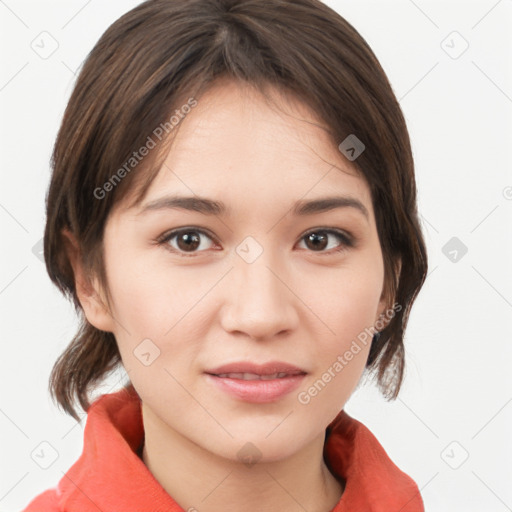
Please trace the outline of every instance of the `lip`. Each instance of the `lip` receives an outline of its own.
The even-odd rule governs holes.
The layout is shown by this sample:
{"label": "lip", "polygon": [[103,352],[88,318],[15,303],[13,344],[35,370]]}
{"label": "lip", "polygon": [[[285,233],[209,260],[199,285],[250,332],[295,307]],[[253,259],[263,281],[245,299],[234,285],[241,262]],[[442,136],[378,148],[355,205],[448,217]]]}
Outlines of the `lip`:
{"label": "lip", "polygon": [[235,362],[223,365],[213,369],[204,371],[206,373],[215,375],[229,373],[251,373],[259,375],[270,375],[276,373],[283,373],[292,374],[307,373],[306,371],[298,367],[288,363],[277,361],[272,361],[262,364],[258,364],[251,362]]}
{"label": "lip", "polygon": [[[308,372],[294,365],[277,361],[273,361],[262,364],[257,364],[250,362],[237,362],[224,365],[205,371],[207,379],[219,389],[240,400],[253,403],[265,403],[274,402],[285,396],[298,387]],[[278,374],[287,374],[279,377],[262,380],[243,380],[239,374],[245,373],[253,374],[263,377]],[[236,374],[231,376],[225,374]]]}

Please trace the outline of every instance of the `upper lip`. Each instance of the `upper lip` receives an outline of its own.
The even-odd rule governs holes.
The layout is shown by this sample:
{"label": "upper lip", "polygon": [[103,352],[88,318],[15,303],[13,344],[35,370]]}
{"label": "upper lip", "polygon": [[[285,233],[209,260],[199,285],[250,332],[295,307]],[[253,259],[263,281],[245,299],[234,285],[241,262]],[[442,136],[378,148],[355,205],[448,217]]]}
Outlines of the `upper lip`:
{"label": "upper lip", "polygon": [[223,365],[210,370],[206,370],[205,373],[216,375],[230,373],[249,373],[259,375],[270,375],[278,373],[284,373],[293,375],[296,374],[306,374],[306,371],[294,365],[288,363],[277,361],[273,361],[262,364],[257,364],[250,362],[235,362]]}

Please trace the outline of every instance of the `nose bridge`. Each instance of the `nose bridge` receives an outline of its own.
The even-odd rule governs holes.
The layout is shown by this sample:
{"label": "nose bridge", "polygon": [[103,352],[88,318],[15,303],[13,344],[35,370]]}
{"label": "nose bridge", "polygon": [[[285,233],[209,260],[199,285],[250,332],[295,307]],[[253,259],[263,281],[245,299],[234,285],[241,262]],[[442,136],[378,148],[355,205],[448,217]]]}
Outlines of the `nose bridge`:
{"label": "nose bridge", "polygon": [[235,267],[234,271],[241,287],[247,287],[252,294],[273,295],[280,292],[279,288],[283,287],[283,283],[276,277],[275,273],[279,273],[278,268],[282,268],[282,261],[279,261],[278,254],[279,247],[273,247],[270,236],[264,238],[260,235],[257,239],[252,236],[247,236],[235,249],[236,254],[234,262]]}
{"label": "nose bridge", "polygon": [[233,286],[229,287],[231,296],[226,297],[226,312],[223,319],[225,329],[229,331],[240,331],[257,338],[270,337],[277,334],[281,331],[292,328],[296,319],[292,299],[293,295],[285,284],[285,276],[281,276],[278,269],[283,267],[277,263],[271,249],[262,250],[254,260],[254,251],[258,248],[249,240],[245,247],[243,242],[237,250],[231,276]]}
{"label": "nose bridge", "polygon": [[[238,290],[242,296],[248,294],[252,296],[254,303],[258,301],[268,302],[277,300],[279,295],[283,295],[283,282],[277,277],[279,273],[276,269],[275,258],[270,254],[270,250],[266,250],[254,262],[248,262],[240,257],[235,266],[235,270],[239,284]],[[282,297],[280,303],[285,299]]]}

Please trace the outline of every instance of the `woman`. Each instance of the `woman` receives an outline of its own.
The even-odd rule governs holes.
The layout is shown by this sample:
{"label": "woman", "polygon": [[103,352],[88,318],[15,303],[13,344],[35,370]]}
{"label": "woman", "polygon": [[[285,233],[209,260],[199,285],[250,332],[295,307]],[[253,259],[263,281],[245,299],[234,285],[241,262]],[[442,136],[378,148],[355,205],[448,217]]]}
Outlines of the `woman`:
{"label": "woman", "polygon": [[[66,110],[53,152],[53,172],[47,199],[45,258],[51,280],[73,300],[82,319],[82,327],[55,365],[49,382],[53,398],[77,420],[76,400],[88,414],[82,455],[55,487],[33,499],[24,512],[43,511],[316,511],[423,511],[418,485],[392,462],[371,432],[342,409],[365,372],[374,376],[385,397],[397,398],[404,372],[404,332],[411,306],[426,277],[427,255],[417,215],[414,169],[407,129],[400,108],[382,68],[364,40],[341,16],[317,0],[281,1],[251,0],[148,0],[123,16],[106,31],[85,61]],[[89,403],[90,390],[120,364],[130,379],[123,389]]]}

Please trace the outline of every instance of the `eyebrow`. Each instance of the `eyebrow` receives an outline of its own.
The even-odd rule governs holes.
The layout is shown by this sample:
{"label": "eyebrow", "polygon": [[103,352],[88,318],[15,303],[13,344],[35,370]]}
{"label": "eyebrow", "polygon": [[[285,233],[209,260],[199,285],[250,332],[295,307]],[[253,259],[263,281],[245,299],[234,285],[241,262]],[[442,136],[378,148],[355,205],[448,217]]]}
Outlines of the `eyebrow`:
{"label": "eyebrow", "polygon": [[[218,216],[229,215],[231,211],[223,202],[203,197],[195,196],[186,197],[184,196],[166,196],[150,202],[143,206],[141,210],[137,215],[143,214],[147,212],[168,209],[180,209],[197,212],[206,215],[213,215]],[[352,208],[364,215],[364,217],[369,221],[369,214],[367,209],[358,199],[348,196],[333,196],[331,197],[325,197],[312,200],[300,200],[295,203],[292,208],[292,214],[296,216],[307,216],[329,211],[340,208]]]}

